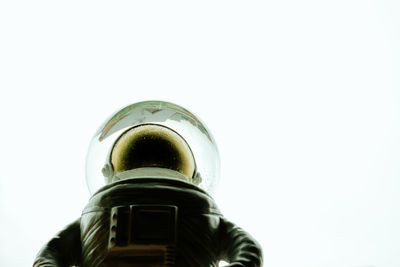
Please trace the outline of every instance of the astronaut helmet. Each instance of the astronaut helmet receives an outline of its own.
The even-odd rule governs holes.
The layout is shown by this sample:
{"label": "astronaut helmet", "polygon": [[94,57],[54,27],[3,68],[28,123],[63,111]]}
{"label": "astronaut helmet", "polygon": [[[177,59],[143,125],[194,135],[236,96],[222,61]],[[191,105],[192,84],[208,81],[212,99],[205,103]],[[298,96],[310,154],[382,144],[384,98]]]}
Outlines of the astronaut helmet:
{"label": "astronaut helmet", "polygon": [[132,104],[118,111],[102,124],[92,139],[89,148],[86,161],[86,180],[90,193],[93,194],[102,187],[122,180],[140,178],[155,178],[178,179],[195,185],[212,194],[219,180],[219,153],[214,139],[202,121],[189,111],[178,105],[162,101],[145,101]]}

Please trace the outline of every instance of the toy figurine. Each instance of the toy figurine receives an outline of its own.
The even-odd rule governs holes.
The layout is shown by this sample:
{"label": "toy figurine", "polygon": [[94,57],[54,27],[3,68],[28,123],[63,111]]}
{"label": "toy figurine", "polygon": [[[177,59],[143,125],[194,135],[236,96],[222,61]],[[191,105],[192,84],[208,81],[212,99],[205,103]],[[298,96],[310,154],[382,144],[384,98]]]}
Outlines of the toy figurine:
{"label": "toy figurine", "polygon": [[92,195],[80,218],[71,224],[47,243],[37,255],[34,266],[81,266],[85,267],[130,266],[152,267],[161,266],[199,267],[218,266],[220,259],[228,262],[230,267],[256,267],[262,265],[262,254],[260,246],[251,236],[223,216],[210,195],[218,180],[219,166],[219,157],[215,141],[203,123],[189,111],[175,104],[159,101],[146,101],[127,106],[115,114],[102,125],[92,140],[87,157],[86,170],[87,184]]}

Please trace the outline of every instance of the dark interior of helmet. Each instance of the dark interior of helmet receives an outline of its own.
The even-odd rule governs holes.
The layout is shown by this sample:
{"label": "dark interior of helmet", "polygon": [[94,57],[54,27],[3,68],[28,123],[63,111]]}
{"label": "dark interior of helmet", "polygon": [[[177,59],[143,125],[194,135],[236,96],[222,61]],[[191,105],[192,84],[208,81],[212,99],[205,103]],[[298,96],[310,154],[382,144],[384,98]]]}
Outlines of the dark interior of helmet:
{"label": "dark interior of helmet", "polygon": [[128,170],[143,167],[156,167],[167,168],[175,170],[179,170],[182,164],[179,153],[173,143],[169,140],[164,139],[162,136],[158,136],[154,134],[139,136],[132,142],[127,146],[125,151],[123,151],[124,156],[120,158],[120,167],[124,170]]}
{"label": "dark interior of helmet", "polygon": [[146,125],[130,129],[118,139],[115,144],[111,154],[111,161],[113,165],[114,173],[118,173],[129,170],[145,167],[155,167],[172,169],[187,175],[188,164],[187,155],[187,148],[183,145],[182,138],[177,134],[168,128],[156,125]]}

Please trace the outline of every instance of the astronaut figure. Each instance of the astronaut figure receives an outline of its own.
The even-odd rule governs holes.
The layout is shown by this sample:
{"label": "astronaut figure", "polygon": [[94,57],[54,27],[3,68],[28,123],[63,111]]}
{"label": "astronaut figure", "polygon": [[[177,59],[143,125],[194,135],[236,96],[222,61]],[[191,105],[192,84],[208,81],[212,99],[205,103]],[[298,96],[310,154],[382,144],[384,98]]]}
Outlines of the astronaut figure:
{"label": "astronaut figure", "polygon": [[219,155],[213,138],[203,123],[189,111],[175,104],[159,101],[146,101],[127,106],[115,114],[102,125],[92,140],[87,157],[86,170],[87,184],[92,195],[80,218],[68,226],[45,245],[35,258],[34,267],[65,266],[101,267],[118,266],[156,267],[160,266],[199,267],[218,266],[220,259],[228,262],[230,267],[255,267],[263,265],[261,247],[250,235],[223,217],[210,194],[218,181],[219,163]]}

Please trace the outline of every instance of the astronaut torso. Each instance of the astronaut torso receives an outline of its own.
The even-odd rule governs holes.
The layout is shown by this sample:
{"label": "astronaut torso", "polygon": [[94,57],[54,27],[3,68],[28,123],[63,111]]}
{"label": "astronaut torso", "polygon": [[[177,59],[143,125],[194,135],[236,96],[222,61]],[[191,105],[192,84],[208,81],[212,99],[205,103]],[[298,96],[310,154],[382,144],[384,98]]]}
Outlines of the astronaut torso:
{"label": "astronaut torso", "polygon": [[82,213],[81,222],[81,233],[83,266],[128,266],[123,263],[137,261],[137,266],[217,266],[218,250],[218,228],[221,215],[212,198],[205,192],[196,186],[177,179],[149,178],[135,178],[121,181],[104,187],[92,197]]}

